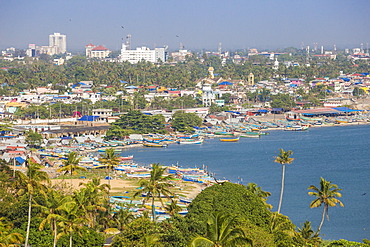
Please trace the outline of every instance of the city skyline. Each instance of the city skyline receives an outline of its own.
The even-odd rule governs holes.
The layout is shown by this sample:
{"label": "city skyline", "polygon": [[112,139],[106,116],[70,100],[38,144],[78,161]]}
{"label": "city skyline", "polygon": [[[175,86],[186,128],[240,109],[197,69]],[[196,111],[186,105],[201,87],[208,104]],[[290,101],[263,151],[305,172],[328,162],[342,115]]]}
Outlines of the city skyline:
{"label": "city skyline", "polygon": [[47,45],[49,35],[53,33],[59,33],[67,35],[67,51],[83,51],[86,44],[102,45],[111,50],[120,50],[121,46],[126,40],[127,35],[131,34],[132,49],[141,46],[146,46],[151,48],[168,46],[170,50],[178,50],[181,42],[185,49],[193,50],[206,49],[216,50],[220,42],[224,50],[256,48],[261,49],[272,49],[292,46],[298,48],[302,45],[313,47],[315,43],[328,49],[333,49],[334,44],[339,49],[360,47],[361,42],[366,50],[370,39],[370,33],[364,28],[370,21],[370,1],[360,0],[354,2],[346,1],[294,1],[284,0],[247,1],[237,0],[227,2],[219,0],[189,1],[185,3],[178,1],[162,0],[154,1],[144,0],[123,2],[118,0],[106,1],[48,1],[42,0],[30,2],[25,0],[2,2],[3,13],[0,17],[1,22],[9,24],[0,26],[0,50],[11,46],[21,49],[26,49],[28,44]]}

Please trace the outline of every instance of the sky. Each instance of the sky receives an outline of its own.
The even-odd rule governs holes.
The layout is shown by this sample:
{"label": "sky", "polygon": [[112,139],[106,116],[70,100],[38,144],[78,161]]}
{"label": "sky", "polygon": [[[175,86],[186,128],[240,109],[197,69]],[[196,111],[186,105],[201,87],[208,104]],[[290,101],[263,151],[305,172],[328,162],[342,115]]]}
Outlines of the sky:
{"label": "sky", "polygon": [[333,49],[334,45],[341,49],[359,47],[362,42],[365,49],[370,40],[370,0],[218,0],[191,0],[185,1],[171,0],[33,0],[0,0],[0,49],[11,47],[22,49],[28,48],[28,44],[48,45],[48,35],[55,33],[67,34],[67,51],[84,51],[86,44],[102,45],[111,50],[119,50],[127,35],[131,34],[131,48],[145,46],[150,48],[167,46],[170,51],[178,50],[181,42],[185,49],[194,51],[204,49],[216,51],[220,42],[223,50],[230,50],[254,48],[269,50],[278,48],[295,47],[300,48],[302,44],[313,47],[316,42],[318,47],[324,46],[326,50]]}

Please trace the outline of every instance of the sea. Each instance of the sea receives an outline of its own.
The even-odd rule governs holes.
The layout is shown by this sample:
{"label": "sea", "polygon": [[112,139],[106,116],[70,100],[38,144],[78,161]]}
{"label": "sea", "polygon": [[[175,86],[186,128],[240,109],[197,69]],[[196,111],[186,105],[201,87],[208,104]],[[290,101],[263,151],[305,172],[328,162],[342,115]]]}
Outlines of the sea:
{"label": "sea", "polygon": [[269,131],[270,134],[259,138],[241,138],[237,143],[220,142],[219,138],[207,139],[200,145],[190,145],[172,144],[165,148],[156,148],[140,147],[123,150],[122,156],[134,154],[134,162],[146,166],[156,162],[166,166],[175,165],[186,168],[194,167],[205,168],[219,179],[227,179],[232,182],[246,184],[251,182],[256,183],[264,190],[272,193],[267,202],[273,205],[273,211],[277,211],[281,185],[281,165],[273,161],[279,153],[279,149],[292,150],[293,164],[286,164],[285,185],[281,213],[289,217],[297,227],[301,227],[306,220],[310,221],[315,231],[320,223],[323,207],[310,209],[309,204],[315,198],[308,195],[308,188],[311,184],[320,187],[320,177],[338,185],[343,196],[339,198],[345,206],[329,207],[329,214],[330,220],[326,219],[321,230],[321,238],[330,240],[343,239],[360,242],[365,238],[370,239],[370,125],[352,125],[350,126],[342,126],[311,128],[307,131],[297,132],[278,130]]}

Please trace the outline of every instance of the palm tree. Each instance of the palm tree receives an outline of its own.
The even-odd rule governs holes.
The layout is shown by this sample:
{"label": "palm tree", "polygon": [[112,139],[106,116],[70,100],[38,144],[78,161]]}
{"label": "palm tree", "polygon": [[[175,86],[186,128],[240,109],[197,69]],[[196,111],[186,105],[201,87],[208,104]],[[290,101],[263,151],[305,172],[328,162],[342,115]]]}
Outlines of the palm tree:
{"label": "palm tree", "polygon": [[221,213],[216,213],[211,215],[207,222],[207,231],[205,237],[198,236],[194,238],[191,242],[189,246],[194,247],[204,246],[205,247],[215,247],[238,246],[238,244],[244,246],[253,246],[252,240],[246,237],[244,232],[241,228],[236,226],[238,220],[236,216],[232,217]]}
{"label": "palm tree", "polygon": [[31,216],[32,204],[33,194],[37,191],[42,192],[40,193],[45,193],[47,187],[42,183],[49,183],[50,181],[49,177],[47,173],[41,170],[42,166],[36,163],[35,164],[30,158],[28,161],[28,166],[25,174],[19,171],[16,172],[16,178],[21,185],[22,185],[23,189],[20,189],[18,193],[22,194],[26,193],[28,196],[28,217],[27,230],[25,242],[25,246],[27,247],[28,245],[30,229],[31,221]]}
{"label": "palm tree", "polygon": [[70,239],[70,247],[72,247],[73,241],[73,232],[75,232],[79,233],[79,231],[87,220],[85,217],[81,217],[81,211],[79,210],[79,206],[75,203],[77,202],[70,201],[65,203],[61,205],[58,209],[61,213],[60,215],[56,215],[57,220],[59,221],[58,226],[60,226],[62,230],[63,231],[57,235],[58,240],[61,236],[66,235],[68,234]]}
{"label": "palm tree", "polygon": [[100,179],[95,178],[87,183],[80,183],[80,185],[84,185],[85,187],[79,190],[74,192],[73,198],[80,210],[86,214],[86,218],[90,219],[90,227],[93,228],[95,227],[96,219],[97,219],[96,215],[98,211],[103,212],[107,211],[106,208],[106,196],[109,189],[109,185],[105,184],[100,184]]}
{"label": "palm tree", "polygon": [[311,227],[311,222],[307,221],[305,221],[302,228],[298,228],[298,232],[301,236],[307,245],[311,246],[311,245],[315,247],[320,245],[319,244],[323,241],[322,240],[319,236],[319,234],[318,232],[314,232]]}
{"label": "palm tree", "polygon": [[106,169],[108,174],[108,183],[110,186],[110,173],[114,168],[115,166],[119,165],[120,161],[119,155],[118,157],[116,154],[114,148],[109,148],[105,150],[104,154],[101,154],[101,158],[99,158],[99,162],[105,165],[106,165]]}
{"label": "palm tree", "polygon": [[254,194],[261,198],[264,203],[268,209],[272,209],[273,206],[270,204],[269,204],[266,202],[268,197],[271,196],[271,193],[266,191],[263,191],[262,188],[255,183],[248,183],[246,187],[246,189],[250,191]]}
{"label": "palm tree", "polygon": [[117,229],[120,231],[123,231],[125,227],[125,226],[135,219],[135,217],[132,212],[131,212],[127,209],[125,209],[121,208],[118,212],[114,214],[113,218],[115,221],[117,225]]}
{"label": "palm tree", "polygon": [[24,239],[22,235],[19,233],[9,233],[12,229],[12,224],[4,222],[3,222],[5,218],[0,218],[0,247],[13,247],[18,246],[22,243]]}
{"label": "palm tree", "polygon": [[63,161],[63,167],[60,168],[56,171],[61,172],[65,172],[64,174],[70,173],[71,188],[73,187],[72,180],[72,175],[78,173],[75,171],[79,170],[82,171],[86,171],[86,168],[78,166],[79,162],[81,161],[82,157],[79,157],[77,152],[71,152],[65,157],[68,159],[64,160]]}
{"label": "palm tree", "polygon": [[171,203],[169,205],[165,205],[165,209],[167,213],[171,216],[173,216],[177,213],[183,209],[176,203],[179,201],[175,200],[171,200]]}
{"label": "palm tree", "polygon": [[35,206],[40,208],[41,210],[41,214],[47,217],[40,223],[39,230],[43,230],[44,229],[46,224],[48,223],[54,235],[53,243],[53,247],[55,247],[57,242],[57,236],[58,232],[57,225],[58,211],[57,209],[64,203],[71,200],[71,198],[63,195],[57,191],[53,189],[48,189],[47,195],[45,199],[45,205],[35,205]]}
{"label": "palm tree", "polygon": [[312,185],[308,187],[308,190],[313,190],[313,192],[311,191],[307,193],[311,196],[317,197],[310,204],[310,208],[312,208],[319,207],[323,205],[323,210],[321,222],[318,228],[317,232],[319,232],[320,231],[324,221],[326,214],[326,216],[329,221],[329,217],[328,210],[330,205],[332,207],[337,205],[338,204],[343,207],[344,207],[344,205],[341,201],[337,199],[337,197],[341,197],[343,195],[338,191],[341,191],[336,184],[332,184],[331,181],[327,181],[323,178],[321,176],[320,181],[320,188],[315,187],[317,186]]}
{"label": "palm tree", "polygon": [[279,149],[280,153],[279,154],[275,159],[274,162],[279,163],[282,165],[282,174],[281,189],[279,203],[277,212],[280,213],[281,209],[283,194],[284,190],[285,174],[285,164],[290,164],[293,162],[294,158],[290,158],[290,156],[294,153],[290,150],[286,151],[283,149]]}
{"label": "palm tree", "polygon": [[173,177],[169,176],[163,176],[166,168],[161,168],[158,163],[152,164],[152,169],[150,175],[151,175],[149,180],[145,179],[140,179],[139,184],[142,189],[138,191],[134,194],[134,197],[141,195],[145,192],[146,195],[143,201],[144,205],[151,197],[152,203],[152,213],[153,221],[155,221],[155,208],[154,204],[155,200],[155,197],[159,198],[159,199],[163,207],[163,201],[161,196],[169,197],[174,195],[169,188],[174,186],[170,182],[169,184],[168,180]]}

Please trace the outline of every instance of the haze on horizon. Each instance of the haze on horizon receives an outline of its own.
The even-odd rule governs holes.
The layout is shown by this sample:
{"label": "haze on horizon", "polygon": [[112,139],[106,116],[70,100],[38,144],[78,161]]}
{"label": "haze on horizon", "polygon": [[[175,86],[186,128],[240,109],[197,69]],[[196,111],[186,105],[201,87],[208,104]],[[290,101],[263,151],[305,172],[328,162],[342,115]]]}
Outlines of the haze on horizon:
{"label": "haze on horizon", "polygon": [[302,42],[312,47],[314,43],[331,50],[335,44],[338,48],[347,48],[360,47],[361,42],[365,49],[370,41],[370,34],[368,26],[370,22],[370,0],[364,0],[351,1],[345,0],[305,0],[301,1],[281,0],[264,0],[260,1],[242,0],[232,0],[228,1],[216,0],[189,1],[167,0],[139,0],[133,1],[111,0],[107,1],[67,0],[60,1],[40,0],[35,1],[21,0],[15,0],[9,1],[3,0],[1,4],[0,50],[11,46],[21,49],[27,48],[29,44],[48,45],[48,34],[59,33],[67,35],[67,51],[84,51],[86,44],[102,45],[111,50],[119,50],[127,35],[132,34],[131,47],[146,46],[150,48],[168,46],[170,50],[178,50],[181,42],[185,49],[193,50],[204,49],[216,50],[220,41],[224,50],[245,49],[249,48],[268,49],[283,48],[291,46],[299,48]]}

